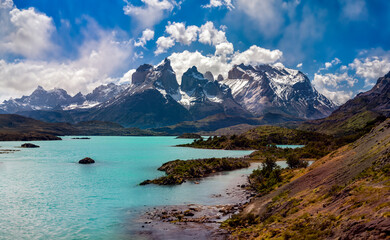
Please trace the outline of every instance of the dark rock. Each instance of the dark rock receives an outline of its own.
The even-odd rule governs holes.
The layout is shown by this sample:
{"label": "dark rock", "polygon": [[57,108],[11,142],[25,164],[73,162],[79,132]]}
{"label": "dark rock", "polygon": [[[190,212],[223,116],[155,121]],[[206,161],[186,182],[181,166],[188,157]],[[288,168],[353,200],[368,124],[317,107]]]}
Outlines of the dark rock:
{"label": "dark rock", "polygon": [[92,164],[96,162],[92,159],[88,157],[85,158],[79,161],[79,164]]}
{"label": "dark rock", "polygon": [[204,75],[205,78],[209,81],[213,82],[214,81],[214,77],[212,73],[209,71],[207,71]]}
{"label": "dark rock", "polygon": [[24,148],[39,148],[39,146],[31,143],[24,143],[26,144],[22,144],[21,147]]}
{"label": "dark rock", "polygon": [[191,210],[188,210],[184,211],[184,216],[194,216],[194,214],[195,213],[191,212]]}

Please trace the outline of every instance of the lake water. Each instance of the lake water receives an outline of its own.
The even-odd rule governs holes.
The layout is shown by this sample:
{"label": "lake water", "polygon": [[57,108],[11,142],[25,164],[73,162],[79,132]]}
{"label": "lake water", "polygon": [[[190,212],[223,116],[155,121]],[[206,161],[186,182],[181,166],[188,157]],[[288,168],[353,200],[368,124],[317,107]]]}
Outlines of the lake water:
{"label": "lake water", "polygon": [[[206,178],[198,184],[188,182],[178,186],[138,186],[141,181],[165,175],[156,169],[167,161],[178,159],[191,159],[213,157],[236,157],[248,155],[251,151],[241,151],[209,150],[173,147],[174,145],[188,143],[193,140],[187,139],[176,139],[172,137],[93,137],[89,140],[75,140],[65,136],[62,141],[33,142],[41,147],[33,150],[16,148],[24,142],[0,142],[0,149],[18,149],[22,151],[9,154],[0,154],[0,239],[117,239],[122,238],[130,218],[142,209],[151,206],[170,205],[196,203],[201,204],[224,204],[231,203],[229,198],[211,198],[213,194],[220,193],[235,184],[234,179],[243,174],[249,173],[252,169],[243,169]],[[81,165],[76,162],[85,157],[91,157],[97,161],[92,165]]]}

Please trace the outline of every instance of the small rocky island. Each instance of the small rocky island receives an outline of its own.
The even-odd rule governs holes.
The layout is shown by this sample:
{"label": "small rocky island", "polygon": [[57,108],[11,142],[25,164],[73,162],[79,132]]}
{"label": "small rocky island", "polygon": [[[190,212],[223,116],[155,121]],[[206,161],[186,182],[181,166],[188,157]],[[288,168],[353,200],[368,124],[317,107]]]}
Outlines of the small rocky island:
{"label": "small rocky island", "polygon": [[21,147],[24,148],[39,148],[40,146],[30,143],[24,143],[26,144],[22,144]]}
{"label": "small rocky island", "polygon": [[234,170],[237,169],[246,168],[250,166],[250,162],[246,159],[240,158],[209,158],[211,159],[182,160],[176,160],[168,162],[162,165],[158,170],[163,171],[168,175],[152,180],[147,180],[139,184],[142,185],[153,184],[164,185],[174,185],[181,184],[189,179],[193,179],[205,177],[211,173]]}
{"label": "small rocky island", "polygon": [[88,157],[85,158],[79,161],[79,164],[92,164],[96,162],[92,159]]}

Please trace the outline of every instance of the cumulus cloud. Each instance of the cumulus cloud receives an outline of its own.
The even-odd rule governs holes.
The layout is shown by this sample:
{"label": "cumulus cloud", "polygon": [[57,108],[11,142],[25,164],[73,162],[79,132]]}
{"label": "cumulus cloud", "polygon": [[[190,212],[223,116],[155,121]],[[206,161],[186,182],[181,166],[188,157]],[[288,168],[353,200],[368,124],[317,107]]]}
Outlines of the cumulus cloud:
{"label": "cumulus cloud", "polygon": [[205,23],[205,24],[201,26],[199,36],[199,42],[215,46],[221,43],[227,42],[225,31],[216,29],[213,23],[209,21]]}
{"label": "cumulus cloud", "polygon": [[176,74],[178,82],[180,83],[183,73],[193,66],[196,66],[200,72],[205,73],[207,70],[213,73],[216,77],[218,74],[222,74],[226,76],[227,72],[231,69],[232,65],[223,60],[221,56],[203,56],[200,52],[196,51],[194,52],[190,52],[186,50],[180,53],[174,53],[169,56],[169,58],[171,61],[171,65]]}
{"label": "cumulus cloud", "polygon": [[137,69],[132,69],[127,72],[119,79],[117,83],[120,84],[131,84],[132,82],[132,76],[134,72],[135,74],[136,70]]}
{"label": "cumulus cloud", "polygon": [[161,36],[163,37],[159,37],[157,41],[156,40],[157,48],[155,52],[154,51],[155,55],[158,55],[167,51],[167,50],[175,45],[175,39],[174,39],[171,37],[167,37]]}
{"label": "cumulus cloud", "polygon": [[225,43],[221,43],[217,45],[216,44],[216,48],[215,55],[217,56],[221,56],[226,57],[228,55],[233,54],[234,50],[234,47],[232,43],[228,42],[223,42]]}
{"label": "cumulus cloud", "polygon": [[12,54],[25,57],[34,58],[40,57],[54,48],[55,46],[51,41],[51,36],[55,29],[52,18],[49,17],[44,14],[38,12],[33,8],[22,10],[16,8],[11,0],[4,1],[0,1],[0,23],[2,27],[0,29],[0,53],[5,54]]}
{"label": "cumulus cloud", "polygon": [[299,65],[298,63],[296,67],[298,68],[302,68],[303,64],[304,63],[299,63]]}
{"label": "cumulus cloud", "polygon": [[325,62],[325,68],[320,68],[319,71],[323,70],[327,70],[333,66],[335,66],[341,63],[341,60],[337,58],[334,59],[330,62]]}
{"label": "cumulus cloud", "polygon": [[234,9],[234,7],[231,0],[210,0],[210,3],[202,6],[204,8],[208,8],[223,7],[223,6],[229,9],[230,10]]}
{"label": "cumulus cloud", "polygon": [[[157,45],[157,49],[155,52],[156,55],[166,52],[166,50],[174,46],[176,42],[185,45],[189,45],[193,42],[198,41],[202,43],[214,46],[221,45],[218,48],[218,53],[222,53],[222,48],[231,48],[231,44],[226,40],[225,26],[222,26],[220,31],[214,26],[213,22],[208,21],[200,27],[194,25],[186,26],[185,23],[177,22],[169,22],[167,26],[165,31],[169,36],[163,36],[158,39],[156,43]],[[224,43],[228,44],[220,45]]]}
{"label": "cumulus cloud", "polygon": [[139,27],[144,28],[148,28],[152,27],[158,23],[163,19],[165,15],[173,11],[174,7],[178,5],[175,1],[171,0],[141,0],[144,5],[142,6],[135,6],[126,0],[124,1],[128,4],[123,8],[125,14],[132,17],[137,20]]}
{"label": "cumulus cloud", "polygon": [[333,101],[335,104],[340,105],[344,103],[352,97],[353,93],[352,91],[348,90],[356,84],[358,80],[354,77],[350,76],[346,73],[338,74],[328,73],[323,75],[315,73],[314,79],[312,83],[317,90],[324,95]]}
{"label": "cumulus cloud", "polygon": [[30,94],[33,89],[40,85],[47,89],[50,89],[58,87],[63,88],[72,94],[81,91],[85,93],[90,91],[98,85],[114,81],[111,77],[116,71],[122,67],[131,53],[129,44],[114,41],[112,38],[107,37],[94,42],[90,42],[83,44],[80,48],[80,57],[74,61],[64,62],[55,62],[28,60],[9,63],[0,59],[0,79],[4,79],[0,83],[0,96],[1,100],[7,99],[11,96],[19,96],[23,94]]}
{"label": "cumulus cloud", "polygon": [[142,33],[141,39],[140,37],[137,42],[134,43],[134,46],[139,47],[144,47],[148,41],[152,40],[154,37],[155,32],[153,30],[149,29],[145,29]]}
{"label": "cumulus cloud", "polygon": [[279,50],[271,50],[263,48],[253,45],[247,50],[241,53],[236,53],[232,61],[233,64],[242,64],[240,63],[249,64],[268,64],[273,63],[281,59],[283,55],[283,53]]}
{"label": "cumulus cloud", "polygon": [[169,34],[171,38],[175,39],[175,41],[185,45],[189,45],[193,42],[197,40],[199,29],[198,27],[193,25],[191,26],[186,27],[184,23],[180,23],[172,22],[174,23],[169,23],[166,27],[166,32]]}
{"label": "cumulus cloud", "polygon": [[354,61],[347,66],[355,71],[356,71],[356,75],[364,79],[365,81],[365,87],[368,87],[374,85],[377,78],[381,77],[388,73],[390,70],[390,53],[386,53],[385,55],[379,56],[374,56],[363,58],[358,58],[354,59]]}
{"label": "cumulus cloud", "polygon": [[[59,49],[54,46],[51,36],[56,30],[50,17],[31,8],[24,10],[16,8],[10,0],[0,0],[0,45],[0,52],[2,57],[13,53],[12,62],[7,62],[6,58],[0,60],[0,101],[13,96],[19,96],[30,93],[39,85],[49,89],[57,87],[63,88],[73,95],[79,91],[88,92],[98,85],[113,81],[111,77],[123,69],[132,52],[132,47],[129,41],[119,41],[117,36],[118,32],[103,30],[93,22],[82,30],[86,36],[85,41],[78,47],[78,58],[70,60],[59,59],[53,60],[42,60],[50,49],[50,53],[55,55]],[[89,37],[89,32],[93,32],[93,38]]]}

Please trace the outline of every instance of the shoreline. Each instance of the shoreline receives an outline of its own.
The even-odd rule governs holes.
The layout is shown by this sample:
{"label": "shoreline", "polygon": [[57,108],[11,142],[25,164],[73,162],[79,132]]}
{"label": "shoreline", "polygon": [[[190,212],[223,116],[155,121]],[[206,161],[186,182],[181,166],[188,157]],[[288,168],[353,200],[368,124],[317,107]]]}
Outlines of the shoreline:
{"label": "shoreline", "polygon": [[[210,198],[221,198],[232,199],[232,204],[211,205],[192,203],[180,205],[166,205],[146,208],[136,218],[131,221],[131,229],[129,229],[131,237],[138,239],[170,239],[174,240],[191,239],[226,239],[229,234],[228,231],[220,228],[221,223],[231,217],[231,215],[241,212],[246,205],[250,203],[251,199],[257,194],[252,190],[248,189],[248,174],[244,174],[240,176],[239,181],[234,182],[234,187],[225,189],[222,194],[221,192],[211,195]],[[256,162],[251,162],[250,168],[255,167]]]}

